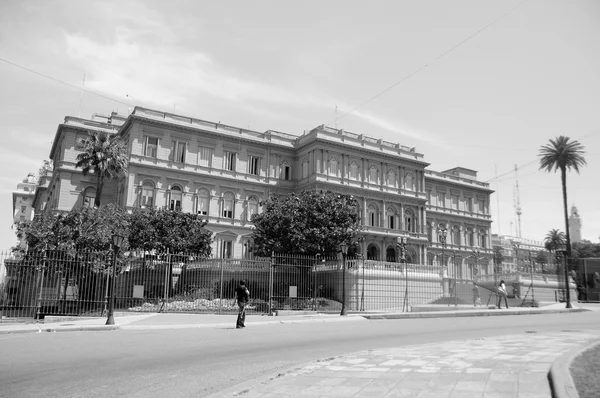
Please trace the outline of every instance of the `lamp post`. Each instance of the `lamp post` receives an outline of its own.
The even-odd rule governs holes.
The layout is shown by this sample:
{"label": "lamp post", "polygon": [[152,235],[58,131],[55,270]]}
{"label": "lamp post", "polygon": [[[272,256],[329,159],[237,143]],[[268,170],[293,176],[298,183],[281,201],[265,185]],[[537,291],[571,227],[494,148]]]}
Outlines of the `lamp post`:
{"label": "lamp post", "polygon": [[124,237],[117,234],[112,235],[113,253],[112,271],[111,286],[111,294],[109,304],[108,316],[107,318],[106,325],[115,325],[114,316],[114,310],[115,288],[116,262],[118,252],[123,243]]}
{"label": "lamp post", "polygon": [[442,249],[442,266],[445,266],[444,253],[446,246],[447,231],[446,228],[444,228],[440,231],[439,236],[439,238],[441,243]]}
{"label": "lamp post", "polygon": [[566,308],[572,308],[570,300],[570,294],[567,264],[568,247],[567,243],[558,243],[556,251],[562,253],[564,270],[565,283],[566,293]]}
{"label": "lamp post", "polygon": [[408,313],[408,279],[407,275],[408,273],[406,259],[406,251],[407,237],[397,237],[396,244],[399,250],[399,260],[404,262],[405,284],[405,294],[403,306],[403,311],[405,307]]}
{"label": "lamp post", "polygon": [[346,303],[346,258],[348,246],[346,242],[342,242],[340,245],[340,249],[342,253],[342,261],[343,259],[342,268],[342,306],[340,316],[347,316]]}
{"label": "lamp post", "polygon": [[517,243],[513,243],[513,247],[515,252],[515,271],[518,272],[519,272],[518,266],[519,267],[518,263],[519,255],[519,251],[520,245]]}

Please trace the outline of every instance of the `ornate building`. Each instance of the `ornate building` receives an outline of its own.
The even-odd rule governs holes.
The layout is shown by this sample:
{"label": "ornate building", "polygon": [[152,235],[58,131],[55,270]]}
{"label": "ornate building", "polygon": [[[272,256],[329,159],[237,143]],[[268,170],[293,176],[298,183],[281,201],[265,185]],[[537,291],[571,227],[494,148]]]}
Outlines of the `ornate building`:
{"label": "ornate building", "polygon": [[[110,181],[103,190],[102,203],[113,201],[127,208],[154,206],[202,214],[209,222],[208,227],[214,234],[213,253],[226,257],[243,255],[251,243],[251,215],[260,211],[259,202],[270,196],[305,190],[331,190],[354,195],[358,199],[363,227],[360,252],[370,259],[397,261],[396,239],[400,236],[408,238],[408,260],[415,263],[440,262],[442,250],[446,264],[451,254],[458,273],[466,276],[479,266],[483,273],[491,272],[491,218],[489,208],[491,191],[488,184],[476,180],[476,172],[459,167],[442,172],[426,170],[429,165],[415,148],[321,125],[300,136],[271,130],[259,132],[148,109],[136,107],[127,118],[114,114],[108,117],[96,115],[90,120],[69,117],[58,127],[50,155],[55,168],[47,189],[36,197],[36,211],[69,210],[78,206],[92,206],[95,193],[94,175],[85,177],[75,168],[76,140],[91,130],[103,130],[120,135],[127,143],[130,154],[128,175],[119,181]],[[438,237],[444,228],[448,231],[447,245],[442,245]]]}
{"label": "ornate building", "polygon": [[[17,190],[12,193],[13,201],[13,223],[15,223],[32,220],[34,214],[33,205],[34,197],[37,185],[36,178],[33,173],[29,173],[27,177],[17,184]],[[25,244],[19,240],[18,245],[20,246]]]}

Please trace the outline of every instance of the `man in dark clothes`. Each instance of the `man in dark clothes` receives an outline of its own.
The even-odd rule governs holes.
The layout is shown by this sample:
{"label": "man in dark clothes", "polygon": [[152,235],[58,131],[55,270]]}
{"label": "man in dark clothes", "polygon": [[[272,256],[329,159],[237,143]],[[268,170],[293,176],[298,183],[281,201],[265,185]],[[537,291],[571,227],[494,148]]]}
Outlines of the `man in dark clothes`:
{"label": "man in dark clothes", "polygon": [[247,289],[245,280],[241,280],[239,285],[236,289],[236,300],[238,305],[239,309],[236,325],[236,328],[244,328],[245,316],[245,308],[249,300],[249,290]]}

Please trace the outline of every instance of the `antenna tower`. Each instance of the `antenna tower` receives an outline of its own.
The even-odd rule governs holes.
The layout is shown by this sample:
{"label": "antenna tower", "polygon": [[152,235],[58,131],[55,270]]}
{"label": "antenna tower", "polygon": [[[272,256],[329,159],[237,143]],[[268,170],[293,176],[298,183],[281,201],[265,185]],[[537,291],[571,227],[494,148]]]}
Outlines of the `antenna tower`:
{"label": "antenna tower", "polygon": [[515,164],[514,168],[515,172],[515,177],[516,183],[514,193],[514,204],[516,220],[516,236],[520,238],[522,237],[522,233],[521,218],[522,210],[520,204],[520,196],[518,180],[518,166]]}

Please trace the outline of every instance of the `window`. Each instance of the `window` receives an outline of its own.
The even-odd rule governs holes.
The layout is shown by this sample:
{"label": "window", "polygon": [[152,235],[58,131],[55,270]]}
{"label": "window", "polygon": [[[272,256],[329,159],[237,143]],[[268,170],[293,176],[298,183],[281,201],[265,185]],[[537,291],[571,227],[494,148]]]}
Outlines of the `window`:
{"label": "window", "polygon": [[143,184],[142,189],[140,207],[145,208],[150,208],[154,206],[154,186],[147,182]]}
{"label": "window", "polygon": [[26,211],[26,206],[21,206],[21,213],[25,213]]}
{"label": "window", "polygon": [[369,171],[369,182],[372,183],[377,183],[377,168],[374,166],[372,166]]}
{"label": "window", "polygon": [[260,175],[260,157],[255,156],[251,155],[250,157],[249,155],[248,166],[248,170],[249,174],[256,175]]}
{"label": "window", "polygon": [[233,242],[231,241],[224,241],[223,240],[222,245],[221,257],[227,259],[232,257],[233,251]]}
{"label": "window", "polygon": [[201,189],[197,197],[197,201],[196,210],[197,214],[202,215],[208,215],[209,213],[209,194],[207,190]]}
{"label": "window", "polygon": [[468,228],[467,231],[467,239],[468,245],[472,247],[475,245],[474,238],[474,233],[472,229],[470,228]]}
{"label": "window", "polygon": [[337,176],[338,174],[338,163],[336,158],[331,158],[329,162],[329,173],[330,175]]}
{"label": "window", "polygon": [[443,192],[438,192],[437,195],[437,206],[440,207],[445,207],[445,193]]}
{"label": "window", "polygon": [[451,195],[451,208],[455,210],[458,210],[458,201],[459,199],[457,195]]}
{"label": "window", "polygon": [[413,214],[411,210],[406,210],[404,216],[404,222],[405,230],[409,231],[410,232],[415,232],[414,218]]}
{"label": "window", "polygon": [[289,164],[287,163],[283,163],[283,172],[282,172],[284,181],[285,180],[290,180],[291,178],[291,169]]}
{"label": "window", "polygon": [[406,173],[405,178],[405,188],[409,190],[413,190],[413,177],[411,173]]}
{"label": "window", "polygon": [[308,178],[309,172],[309,164],[307,159],[304,159],[303,163],[302,164],[302,178]]}
{"label": "window", "polygon": [[248,220],[250,221],[253,215],[258,214],[258,201],[256,198],[252,197],[251,197],[248,202]]}
{"label": "window", "polygon": [[146,137],[145,142],[144,155],[147,157],[157,158],[157,154],[158,144],[159,139],[155,137]]}
{"label": "window", "polygon": [[174,210],[181,211],[182,193],[181,188],[178,186],[172,186],[170,191],[169,208],[170,210]]}
{"label": "window", "polygon": [[461,244],[460,239],[460,230],[458,226],[454,226],[452,230],[452,243],[455,245],[459,245]]}
{"label": "window", "polygon": [[483,200],[477,200],[477,203],[478,207],[477,212],[481,214],[485,214],[486,213],[485,208],[485,201]]}
{"label": "window", "polygon": [[350,179],[357,180],[358,180],[358,166],[356,163],[352,162],[349,169]]}
{"label": "window", "polygon": [[198,165],[207,167],[211,167],[212,156],[213,154],[213,150],[212,148],[200,147],[198,153]]}
{"label": "window", "polygon": [[377,226],[377,211],[373,206],[369,206],[367,211],[368,217],[369,226]]}
{"label": "window", "polygon": [[234,198],[233,194],[229,193],[226,193],[223,198],[222,217],[232,219],[233,217],[234,202]]}
{"label": "window", "polygon": [[465,206],[466,206],[465,210],[469,212],[472,212],[473,210],[473,199],[469,197],[465,199]]}
{"label": "window", "polygon": [[84,191],[83,206],[85,208],[94,208],[94,205],[96,193],[96,189],[94,188],[89,188]]}
{"label": "window", "polygon": [[484,230],[480,230],[478,237],[479,241],[479,246],[482,248],[486,248],[487,244],[486,242],[487,240],[486,231]]}
{"label": "window", "polygon": [[389,170],[388,172],[387,179],[387,185],[391,187],[395,187],[396,185],[396,178],[395,173],[393,170]]}
{"label": "window", "polygon": [[235,152],[225,151],[224,156],[224,169],[227,170],[231,171],[235,171],[235,166],[236,166],[235,162],[236,158],[236,154]]}
{"label": "window", "polygon": [[181,163],[185,162],[186,147],[186,143],[185,142],[177,141],[173,141],[173,143],[171,153],[171,157],[170,159],[176,162],[181,162]]}
{"label": "window", "polygon": [[427,190],[426,193],[428,204],[432,205],[431,198],[431,190]]}
{"label": "window", "polygon": [[23,215],[21,215],[19,219],[22,223],[23,222],[25,221],[25,216]]}

